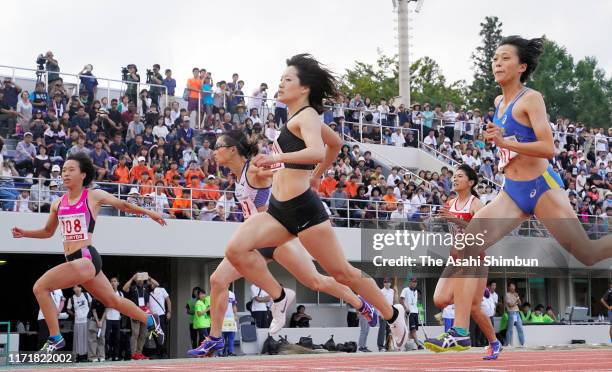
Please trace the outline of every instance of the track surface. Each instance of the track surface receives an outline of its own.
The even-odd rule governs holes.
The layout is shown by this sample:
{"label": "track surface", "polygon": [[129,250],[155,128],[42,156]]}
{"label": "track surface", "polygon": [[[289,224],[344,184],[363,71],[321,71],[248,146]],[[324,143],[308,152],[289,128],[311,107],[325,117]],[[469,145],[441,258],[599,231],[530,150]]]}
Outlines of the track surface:
{"label": "track surface", "polygon": [[602,350],[531,351],[520,350],[504,351],[497,361],[487,361],[481,360],[482,353],[472,352],[434,354],[427,352],[339,354],[267,356],[224,358],[160,360],[77,364],[49,366],[22,366],[8,370],[38,369],[46,372],[55,371],[86,372],[111,371],[115,372],[166,371],[264,371],[440,371],[485,371],[489,372],[516,371],[612,371],[612,349]]}

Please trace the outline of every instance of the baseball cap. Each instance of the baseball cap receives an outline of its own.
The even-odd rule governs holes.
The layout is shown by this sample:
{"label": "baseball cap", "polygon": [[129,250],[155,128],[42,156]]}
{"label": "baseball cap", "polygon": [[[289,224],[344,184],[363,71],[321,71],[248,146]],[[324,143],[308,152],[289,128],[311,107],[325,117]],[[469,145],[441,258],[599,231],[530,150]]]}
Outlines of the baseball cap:
{"label": "baseball cap", "polygon": [[58,186],[57,182],[53,181],[51,181],[49,185],[49,187],[56,187]]}
{"label": "baseball cap", "polygon": [[362,156],[361,155],[358,159],[358,163],[360,161],[365,161],[365,158]]}
{"label": "baseball cap", "polygon": [[449,137],[445,137],[444,142],[446,142],[450,143],[451,141]]}
{"label": "baseball cap", "polygon": [[146,158],[143,156],[138,157],[138,162],[142,162],[146,161]]}
{"label": "baseball cap", "polygon": [[209,175],[207,178],[207,180],[209,179],[213,179],[217,178],[213,175]]}
{"label": "baseball cap", "polygon": [[59,172],[61,171],[61,167],[60,169],[59,165],[55,164],[57,165],[53,165],[52,168],[52,172],[57,172],[55,171]]}
{"label": "baseball cap", "polygon": [[462,144],[459,142],[455,142],[454,145],[454,147],[459,146]]}
{"label": "baseball cap", "polygon": [[33,136],[31,132],[26,132],[24,135],[24,137],[29,136]]}

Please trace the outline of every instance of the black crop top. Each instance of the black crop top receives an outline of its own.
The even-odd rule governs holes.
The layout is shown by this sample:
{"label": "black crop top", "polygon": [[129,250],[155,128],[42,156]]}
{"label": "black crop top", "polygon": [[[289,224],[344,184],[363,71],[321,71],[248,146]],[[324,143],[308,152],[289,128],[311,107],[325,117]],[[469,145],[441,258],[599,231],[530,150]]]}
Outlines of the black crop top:
{"label": "black crop top", "polygon": [[[282,129],[277,140],[279,146],[283,153],[287,153],[296,152],[302,150],[306,148],[305,142],[294,134],[288,129],[288,124],[290,120],[302,111],[312,106],[305,106],[299,110],[293,115],[289,119]],[[305,164],[285,163],[285,168],[294,169],[314,170],[315,164]]]}

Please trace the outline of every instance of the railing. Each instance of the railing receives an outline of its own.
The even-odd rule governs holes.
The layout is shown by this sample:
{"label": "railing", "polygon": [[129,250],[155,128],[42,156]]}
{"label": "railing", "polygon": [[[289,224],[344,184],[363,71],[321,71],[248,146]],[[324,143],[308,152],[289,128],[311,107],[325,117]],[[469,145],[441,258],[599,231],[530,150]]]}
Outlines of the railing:
{"label": "railing", "polygon": [[[150,87],[156,87],[163,90],[164,94],[165,104],[166,108],[168,103],[167,88],[163,85],[148,83],[136,82],[92,76],[51,71],[19,67],[14,66],[0,65],[0,68],[8,69],[11,70],[11,74],[14,82],[16,75],[16,71],[25,71],[43,74],[45,86],[45,89],[49,89],[48,82],[48,74],[50,73],[65,77],[72,77],[77,78],[76,83],[64,81],[65,84],[76,84],[72,95],[79,95],[80,89],[80,78],[94,78],[98,80],[98,82],[106,82],[106,96],[110,104],[111,96],[111,83],[119,83],[119,88],[114,87],[113,89],[117,89],[123,92],[123,84],[130,85],[128,84],[133,84],[137,85],[136,89],[137,93],[141,90],[141,86]],[[21,78],[26,78],[30,79],[31,77],[18,76]],[[98,90],[100,90],[100,83],[98,86]]]}
{"label": "railing", "polygon": [[[442,205],[413,203],[407,200],[382,200],[321,197],[333,223],[340,227],[353,227],[395,229],[435,232],[449,232],[448,223],[438,217],[438,212]],[[166,195],[173,186],[144,186],[151,189],[151,194],[142,195],[138,184],[125,184],[102,182],[96,182],[93,188],[101,188],[117,197],[141,206],[146,209],[157,211],[167,218],[176,218],[213,221],[232,221],[241,222],[244,218],[241,207],[235,200],[233,191],[209,190],[176,186],[182,191],[190,189],[189,198],[173,198]],[[5,208],[7,204],[14,204],[16,212],[48,212],[52,203],[64,194],[64,190],[51,191],[45,185],[41,191],[37,191],[38,183],[31,186],[18,182],[11,186],[3,185],[0,195],[0,202]],[[591,238],[599,238],[610,233],[607,217],[579,214],[579,220]],[[510,235],[534,237],[549,237],[547,230],[538,220],[533,218],[520,224]],[[24,191],[36,193],[38,198],[28,201],[28,210],[22,208],[24,202],[5,197],[12,193],[16,196]],[[105,205],[99,214],[103,215],[131,216]],[[207,191],[220,194],[218,198],[200,198],[195,196]],[[174,208],[172,204],[175,199],[188,202],[188,207]],[[208,209],[204,205],[214,202],[214,208]],[[422,205],[428,206],[426,211],[419,210]],[[167,197],[169,204],[161,203]],[[225,194],[230,198],[219,198]],[[21,179],[15,176],[15,180]]]}

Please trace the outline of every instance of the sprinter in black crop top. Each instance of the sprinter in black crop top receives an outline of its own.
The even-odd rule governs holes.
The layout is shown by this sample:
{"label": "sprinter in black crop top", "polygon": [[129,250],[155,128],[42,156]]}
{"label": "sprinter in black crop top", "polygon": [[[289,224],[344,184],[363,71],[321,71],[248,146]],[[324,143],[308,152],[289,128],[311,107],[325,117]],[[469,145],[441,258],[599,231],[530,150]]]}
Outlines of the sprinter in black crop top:
{"label": "sprinter in black crop top", "polygon": [[[409,338],[403,305],[390,305],[380,291],[374,280],[349,264],[338,241],[326,211],[316,191],[322,175],[331,165],[338,155],[342,142],[338,135],[321,122],[319,115],[323,112],[323,99],[336,96],[337,82],[331,73],[310,55],[302,54],[290,58],[279,85],[278,100],[287,105],[289,113],[293,114],[274,145],[272,155],[258,155],[252,163],[259,167],[268,167],[274,171],[272,194],[267,211],[251,217],[239,227],[230,240],[226,249],[225,256],[244,277],[268,293],[275,302],[271,308],[273,319],[269,330],[270,334],[278,333],[285,324],[286,313],[295,297],[295,291],[283,288],[271,274],[264,259],[256,250],[262,247],[279,246],[297,236],[304,247],[332,277],[361,295],[362,304],[359,309],[372,327],[377,325],[377,308],[382,318],[388,321],[396,348],[401,349]],[[313,164],[319,164],[311,171]]]}

